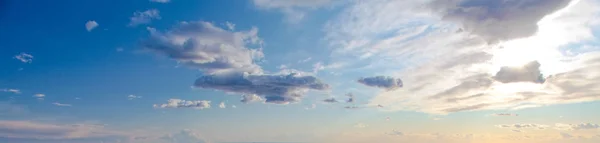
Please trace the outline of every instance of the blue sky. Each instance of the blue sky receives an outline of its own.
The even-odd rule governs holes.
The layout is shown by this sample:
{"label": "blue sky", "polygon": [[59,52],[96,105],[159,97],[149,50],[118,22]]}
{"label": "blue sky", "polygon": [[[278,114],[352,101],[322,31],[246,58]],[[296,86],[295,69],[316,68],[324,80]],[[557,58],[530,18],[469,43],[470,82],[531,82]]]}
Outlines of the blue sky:
{"label": "blue sky", "polygon": [[203,1],[179,0],[81,1],[77,0],[51,1],[7,0],[0,3],[0,142],[100,142],[139,143],[278,142],[458,142],[558,142],[600,142],[600,115],[593,110],[600,108],[600,90],[598,28],[599,2],[591,0],[570,0],[511,2],[502,3],[474,0],[404,2],[391,0],[351,1],[332,0],[280,1],[275,0]]}

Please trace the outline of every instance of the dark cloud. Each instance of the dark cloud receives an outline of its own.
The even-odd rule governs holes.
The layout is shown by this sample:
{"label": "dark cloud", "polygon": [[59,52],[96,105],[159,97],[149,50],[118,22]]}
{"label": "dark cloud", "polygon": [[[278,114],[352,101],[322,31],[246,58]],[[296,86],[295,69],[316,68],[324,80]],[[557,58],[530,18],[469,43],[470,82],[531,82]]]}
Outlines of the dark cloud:
{"label": "dark cloud", "polygon": [[346,101],[348,103],[353,103],[354,101],[354,95],[352,93],[349,93],[345,95],[349,97],[348,98]]}
{"label": "dark cloud", "polygon": [[154,104],[153,107],[158,108],[192,108],[199,109],[210,108],[211,104],[210,106],[211,101],[202,100],[194,101],[190,101],[178,99],[170,99],[169,98],[168,103],[164,104],[158,104],[160,105]]}
{"label": "dark cloud", "polygon": [[513,39],[531,36],[537,32],[537,24],[543,17],[567,6],[570,0],[436,0],[431,3],[431,8],[438,12],[446,20],[456,22],[462,26],[464,30],[481,37],[487,41],[492,43],[500,41]]}
{"label": "dark cloud", "polygon": [[393,89],[399,88],[403,86],[401,79],[397,79],[392,77],[382,76],[373,76],[375,77],[370,77],[360,78],[358,81],[358,82],[367,86],[382,88],[390,90]]}
{"label": "dark cloud", "polygon": [[144,48],[166,56],[177,61],[182,64],[192,67],[197,68],[206,73],[229,72],[233,71],[238,72],[260,73],[263,70],[253,62],[262,58],[264,53],[259,49],[251,49],[246,47],[249,45],[254,45],[262,43],[257,35],[258,31],[255,27],[249,31],[235,32],[222,29],[208,22],[198,21],[200,22],[183,22],[166,32],[160,32],[152,28],[148,28],[152,36],[141,43]]}
{"label": "dark cloud", "polygon": [[496,74],[493,78],[498,81],[503,83],[522,82],[524,82],[543,83],[545,80],[539,69],[541,65],[536,61],[534,61],[527,64],[522,67],[502,67]]}
{"label": "dark cloud", "polygon": [[[227,92],[239,93],[248,95],[252,94],[260,96],[266,100],[265,102],[269,103],[284,104],[297,102],[303,97],[303,93],[307,90],[325,90],[329,89],[329,85],[322,82],[314,76],[302,76],[297,74],[275,75],[258,75],[243,73],[228,73],[224,74],[220,74],[206,75],[199,78],[195,81],[194,86],[200,88],[211,89],[215,89]],[[252,100],[246,100],[242,99],[242,102]]]}
{"label": "dark cloud", "polygon": [[334,98],[327,98],[329,99],[324,99],[323,102],[330,103],[338,103],[338,101]]}

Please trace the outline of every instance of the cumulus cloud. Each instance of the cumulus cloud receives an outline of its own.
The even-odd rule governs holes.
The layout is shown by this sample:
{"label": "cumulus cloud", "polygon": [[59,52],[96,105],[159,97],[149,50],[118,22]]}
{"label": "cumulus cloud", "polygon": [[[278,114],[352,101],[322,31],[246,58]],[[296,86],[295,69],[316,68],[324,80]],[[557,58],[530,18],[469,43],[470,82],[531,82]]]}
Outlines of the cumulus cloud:
{"label": "cumulus cloud", "polygon": [[87,31],[89,31],[87,32],[91,31],[99,26],[99,25],[96,21],[92,20],[87,22],[86,22],[85,26]]}
{"label": "cumulus cloud", "polygon": [[25,53],[21,53],[19,54],[14,56],[14,58],[24,63],[30,63],[32,62],[34,57],[32,55]]}
{"label": "cumulus cloud", "polygon": [[1,89],[0,91],[5,92],[7,92],[15,94],[21,94],[21,91],[18,89]]}
{"label": "cumulus cloud", "polygon": [[117,136],[121,135],[117,132],[108,130],[103,127],[105,126],[86,124],[54,124],[37,122],[29,121],[14,121],[0,120],[0,137],[5,138],[35,139],[75,139],[96,137]]}
{"label": "cumulus cloud", "polygon": [[540,68],[539,70],[540,64],[536,61],[527,64],[521,67],[503,67],[498,71],[494,77],[494,79],[503,83],[520,82],[528,82],[539,83],[543,83],[545,79],[541,73]]}
{"label": "cumulus cloud", "polygon": [[70,107],[73,105],[69,104],[66,104],[55,102],[51,104],[53,104],[53,105],[65,107]]}
{"label": "cumulus cloud", "polygon": [[165,104],[154,104],[153,107],[156,108],[187,108],[202,109],[209,108],[211,107],[210,103],[212,102],[210,101],[204,100],[190,101],[179,99],[169,99],[167,103]]}
{"label": "cumulus cloud", "polygon": [[443,19],[455,22],[461,25],[464,30],[479,36],[490,42],[494,42],[532,36],[537,32],[538,28],[537,24],[542,18],[567,6],[571,0],[531,0],[509,1],[492,1],[470,0],[436,0],[431,3],[431,7],[441,15]]}
{"label": "cumulus cloud", "polygon": [[218,106],[220,108],[226,108],[226,106],[224,102],[220,102]]}
{"label": "cumulus cloud", "polygon": [[142,96],[130,95],[127,96],[128,100],[132,100],[142,98]]}
{"label": "cumulus cloud", "polygon": [[400,88],[403,86],[402,80],[393,77],[381,76],[376,76],[372,77],[368,77],[360,78],[358,81],[358,82],[367,86],[369,86],[387,89],[390,90]]}
{"label": "cumulus cloud", "polygon": [[585,130],[596,129],[600,128],[600,125],[596,124],[589,123],[571,124],[556,123],[555,125],[555,129],[562,130]]}
{"label": "cumulus cloud", "polygon": [[254,28],[248,31],[234,32],[228,31],[218,27],[208,22],[199,21],[197,22],[183,22],[166,32],[160,32],[152,28],[148,28],[151,34],[150,38],[142,42],[143,47],[159,54],[167,56],[186,66],[197,68],[208,74],[223,72],[238,72],[261,73],[262,69],[253,62],[264,58],[261,49],[251,49],[246,46],[261,44],[261,40],[257,35],[258,29]]}
{"label": "cumulus cloud", "polygon": [[338,101],[334,98],[327,98],[329,99],[324,99],[323,102],[328,103],[338,103]]}
{"label": "cumulus cloud", "polygon": [[167,3],[171,1],[169,0],[150,0],[151,2],[162,3]]}
{"label": "cumulus cloud", "polygon": [[[256,75],[244,73],[230,73],[226,74],[216,74],[204,76],[197,79],[194,86],[198,88],[215,89],[227,92],[240,93],[245,95],[241,102],[256,100],[253,96],[260,96],[264,99],[266,103],[284,104],[297,102],[302,98],[305,91],[310,89],[315,90],[324,90],[329,89],[329,85],[321,82],[320,80],[313,76],[300,76],[296,74],[280,75],[268,75],[264,74],[260,75]],[[252,100],[244,100],[246,99],[254,99]],[[253,98],[245,98],[247,97],[251,97]]]}
{"label": "cumulus cloud", "polygon": [[43,100],[46,95],[44,94],[36,94],[32,96],[35,97],[41,100]]}
{"label": "cumulus cloud", "polygon": [[242,100],[241,98],[240,102],[245,103],[256,102],[265,100],[262,97],[258,96],[255,94],[245,94],[243,95],[242,96]]}
{"label": "cumulus cloud", "polygon": [[150,10],[142,11],[138,11],[134,12],[132,17],[130,17],[130,21],[128,25],[131,26],[135,26],[143,24],[148,24],[153,20],[157,19],[161,19],[160,12],[159,10],[155,9],[148,9]]}

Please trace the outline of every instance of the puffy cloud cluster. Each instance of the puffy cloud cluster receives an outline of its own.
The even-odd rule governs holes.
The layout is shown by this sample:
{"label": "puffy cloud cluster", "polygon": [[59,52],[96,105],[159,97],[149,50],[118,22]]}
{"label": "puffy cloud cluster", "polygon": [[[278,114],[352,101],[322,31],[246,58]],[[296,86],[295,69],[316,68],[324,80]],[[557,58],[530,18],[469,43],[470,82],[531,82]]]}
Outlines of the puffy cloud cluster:
{"label": "puffy cloud cluster", "polygon": [[165,104],[154,104],[153,107],[156,108],[187,108],[202,109],[209,108],[211,107],[210,103],[212,102],[210,101],[204,100],[190,101],[179,99],[169,99],[167,103]]}
{"label": "puffy cloud cluster", "polygon": [[497,81],[504,83],[521,82],[543,83],[545,80],[541,73],[540,69],[539,69],[541,65],[536,61],[527,64],[521,67],[503,67],[498,71],[494,77]]}
{"label": "puffy cloud cluster", "polygon": [[88,31],[88,32],[93,30],[94,29],[100,25],[95,21],[91,20],[87,22],[86,22],[85,26],[87,31]]}
{"label": "puffy cloud cluster", "polygon": [[369,86],[387,89],[390,90],[398,88],[401,88],[403,85],[402,81],[403,80],[392,77],[382,76],[376,76],[372,77],[368,77],[360,78],[358,81],[358,82],[367,86]]}
{"label": "puffy cloud cluster", "polygon": [[[194,85],[195,87],[209,89],[215,89],[227,92],[239,93],[244,94],[242,102],[256,101],[262,98],[267,103],[284,104],[298,102],[303,96],[304,91],[309,89],[318,90],[324,90],[329,89],[329,85],[322,82],[315,77],[311,76],[300,76],[296,74],[280,75],[265,75],[267,74],[256,75],[244,73],[229,73],[227,74],[218,74],[203,76],[197,79]],[[261,96],[261,98],[257,98],[256,96]]]}
{"label": "puffy cloud cluster", "polygon": [[559,10],[567,6],[571,0],[517,0],[519,1],[507,0],[486,1],[478,0],[435,0],[430,4],[432,9],[436,11],[441,15],[443,19],[455,22],[461,25],[464,30],[479,36],[490,42],[495,42],[527,37],[531,36],[537,32],[538,27],[537,22],[549,14]]}
{"label": "puffy cloud cluster", "polygon": [[264,100],[262,97],[258,96],[255,94],[244,94],[241,99],[240,102],[245,103],[256,102]]}

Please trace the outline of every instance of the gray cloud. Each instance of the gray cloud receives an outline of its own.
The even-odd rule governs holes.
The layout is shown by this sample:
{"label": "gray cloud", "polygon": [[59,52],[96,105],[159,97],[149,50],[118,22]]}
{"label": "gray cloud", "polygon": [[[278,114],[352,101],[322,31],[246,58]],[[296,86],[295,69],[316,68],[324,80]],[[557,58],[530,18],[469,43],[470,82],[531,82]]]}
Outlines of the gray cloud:
{"label": "gray cloud", "polygon": [[399,88],[403,86],[402,80],[391,77],[381,76],[373,76],[375,77],[370,77],[360,78],[358,81],[358,82],[367,86],[382,88],[390,90],[393,89]]}
{"label": "gray cloud", "polygon": [[506,113],[495,113],[497,114],[492,114],[492,116],[520,116],[518,114]]}
{"label": "gray cloud", "polygon": [[541,65],[536,61],[533,61],[521,67],[502,67],[496,74],[493,78],[500,82],[504,83],[519,82],[528,82],[539,83],[543,83],[545,80],[539,69]]}
{"label": "gray cloud", "polygon": [[431,3],[431,8],[439,12],[444,19],[458,23],[462,26],[464,30],[479,36],[492,43],[494,42],[531,36],[537,32],[538,27],[537,22],[547,15],[567,6],[570,0],[496,0],[492,1],[482,0],[437,0]]}
{"label": "gray cloud", "polygon": [[262,97],[258,96],[255,94],[244,94],[243,96],[242,94],[242,99],[240,100],[243,104],[244,103],[256,102],[264,100]]}
{"label": "gray cloud", "polygon": [[169,99],[167,103],[165,104],[154,104],[153,107],[156,108],[187,108],[202,109],[209,108],[211,107],[210,103],[212,102],[210,101],[204,100],[190,101],[178,99]]}
{"label": "gray cloud", "polygon": [[264,53],[259,49],[250,49],[245,46],[250,45],[254,45],[262,43],[257,35],[258,31],[255,27],[249,31],[233,32],[217,27],[210,22],[197,21],[199,22],[183,22],[166,32],[162,33],[152,28],[148,28],[151,34],[150,38],[142,42],[143,47],[175,60],[184,65],[199,69],[204,72],[210,74],[220,72],[238,72],[261,73],[262,69],[253,62],[262,58]]}
{"label": "gray cloud", "polygon": [[354,94],[350,93],[349,93],[345,95],[349,97],[348,98],[346,101],[348,103],[353,103],[354,101]]}
{"label": "gray cloud", "polygon": [[136,26],[142,24],[147,24],[151,22],[152,20],[157,19],[161,19],[160,12],[156,9],[148,9],[150,10],[142,11],[144,12],[138,11],[134,12],[132,17],[130,19],[129,26]]}
{"label": "gray cloud", "polygon": [[[209,89],[215,89],[227,92],[239,93],[247,95],[252,95],[252,94],[260,96],[265,99],[265,103],[270,103],[283,104],[298,102],[303,96],[304,91],[312,89],[313,90],[324,90],[329,89],[329,85],[321,82],[320,80],[313,76],[301,76],[293,73],[285,75],[258,75],[243,73],[227,73],[225,74],[216,74],[203,76],[197,79],[194,85],[195,87]],[[252,101],[256,98],[252,97],[251,100],[246,100],[242,99],[242,102],[248,101]]]}
{"label": "gray cloud", "polygon": [[338,101],[334,98],[327,98],[329,99],[324,99],[323,102],[330,103],[338,103]]}
{"label": "gray cloud", "polygon": [[562,130],[583,130],[596,129],[600,128],[600,125],[596,124],[589,123],[571,124],[564,124],[559,123],[555,124],[555,129]]}

